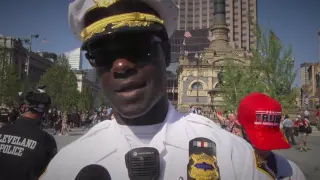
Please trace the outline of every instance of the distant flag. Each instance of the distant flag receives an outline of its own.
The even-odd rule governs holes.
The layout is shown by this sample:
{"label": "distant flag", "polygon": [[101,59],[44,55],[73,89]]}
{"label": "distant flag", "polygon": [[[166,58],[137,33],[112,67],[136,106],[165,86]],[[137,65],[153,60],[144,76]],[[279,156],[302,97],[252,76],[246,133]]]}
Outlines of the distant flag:
{"label": "distant flag", "polygon": [[48,41],[45,37],[42,41],[42,43],[47,43]]}
{"label": "distant flag", "polygon": [[192,36],[190,32],[189,31],[185,31],[184,36],[186,38],[191,38]]}

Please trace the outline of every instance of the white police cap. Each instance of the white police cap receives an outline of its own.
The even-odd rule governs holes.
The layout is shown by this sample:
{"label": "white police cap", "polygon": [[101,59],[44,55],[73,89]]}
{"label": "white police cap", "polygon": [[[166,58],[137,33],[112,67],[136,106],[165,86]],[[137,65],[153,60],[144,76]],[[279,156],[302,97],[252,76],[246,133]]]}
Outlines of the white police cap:
{"label": "white police cap", "polygon": [[[102,18],[85,27],[84,19],[87,13],[97,8],[107,8],[121,1],[126,1],[124,0],[75,0],[69,4],[69,23],[71,28],[73,32],[76,37],[84,42],[96,35],[105,31],[107,26],[112,29],[116,29],[125,26],[131,28],[138,26],[147,26],[151,24],[162,24],[165,28],[168,34],[169,39],[177,25],[178,7],[173,0],[135,0],[140,1],[146,4],[155,11],[157,12],[160,17],[155,16],[141,13],[130,13],[120,14],[109,17]],[[109,25],[112,24],[112,26]]]}

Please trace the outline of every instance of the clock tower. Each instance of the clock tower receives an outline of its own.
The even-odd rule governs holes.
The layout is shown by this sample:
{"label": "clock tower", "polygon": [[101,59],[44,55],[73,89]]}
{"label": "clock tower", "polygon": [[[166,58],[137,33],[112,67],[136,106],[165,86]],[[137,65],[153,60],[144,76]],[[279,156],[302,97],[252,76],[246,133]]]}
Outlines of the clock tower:
{"label": "clock tower", "polygon": [[188,111],[190,107],[199,108],[202,115],[209,117],[207,118],[215,119],[213,112],[219,107],[224,106],[222,95],[224,93],[221,88],[223,85],[223,76],[222,74],[226,61],[233,61],[240,66],[248,64],[247,57],[247,52],[243,49],[234,49],[229,45],[228,38],[228,32],[229,30],[226,25],[225,0],[214,0],[214,21],[213,25],[210,29],[211,32],[208,38],[210,42],[209,48],[204,48],[202,51],[183,54],[179,57],[178,88],[178,111]]}

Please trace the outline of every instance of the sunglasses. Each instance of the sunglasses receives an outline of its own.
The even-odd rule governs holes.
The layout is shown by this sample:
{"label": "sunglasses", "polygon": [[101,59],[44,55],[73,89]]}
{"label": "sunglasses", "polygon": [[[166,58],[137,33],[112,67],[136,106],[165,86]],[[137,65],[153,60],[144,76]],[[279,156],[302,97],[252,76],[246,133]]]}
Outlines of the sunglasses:
{"label": "sunglasses", "polygon": [[117,59],[122,58],[130,59],[132,61],[146,61],[150,59],[150,56],[154,55],[155,51],[162,41],[162,37],[156,33],[124,33],[116,35],[112,35],[102,39],[96,41],[92,43],[87,45],[87,51],[86,56],[92,66],[96,68],[102,68],[107,69],[112,67],[112,63]]}

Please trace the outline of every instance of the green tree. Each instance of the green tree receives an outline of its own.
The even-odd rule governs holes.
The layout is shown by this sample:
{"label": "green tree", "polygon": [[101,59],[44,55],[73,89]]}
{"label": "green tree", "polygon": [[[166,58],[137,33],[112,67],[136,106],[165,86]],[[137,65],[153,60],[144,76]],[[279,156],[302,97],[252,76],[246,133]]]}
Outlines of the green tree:
{"label": "green tree", "polygon": [[224,109],[230,111],[236,111],[239,104],[242,98],[248,94],[252,92],[263,92],[264,87],[260,79],[258,71],[253,69],[249,66],[239,62],[232,59],[226,59],[224,62],[224,68],[222,73],[223,83],[221,87],[222,92],[222,96],[224,100],[225,105]]}
{"label": "green tree", "polygon": [[292,86],[295,79],[297,71],[294,67],[294,59],[292,56],[292,52],[291,47],[285,48],[281,41],[272,30],[261,31],[261,30],[257,25],[256,31],[257,43],[256,47],[252,49],[252,56],[249,56],[247,65],[240,65],[234,61],[225,60],[225,66],[223,70],[223,79],[224,83],[221,89],[225,92],[223,96],[227,110],[236,110],[241,99],[248,94],[252,92],[263,92],[276,99],[281,103],[284,110],[286,111],[296,107],[296,101],[297,93]]}
{"label": "green tree", "polygon": [[78,103],[80,95],[77,89],[77,78],[75,74],[71,69],[67,59],[64,55],[60,55],[54,65],[46,71],[46,73],[42,76],[40,80],[40,84],[43,84],[47,86],[46,91],[51,97],[53,105],[66,112],[76,107]]}
{"label": "green tree", "polygon": [[88,111],[92,109],[94,104],[94,102],[92,90],[87,84],[83,89],[81,93],[80,92],[79,106],[78,104],[79,109]]}
{"label": "green tree", "polygon": [[99,94],[100,106],[102,107],[107,105],[106,102],[106,98],[103,93],[104,92],[100,92]]}
{"label": "green tree", "polygon": [[5,47],[0,47],[0,104],[12,105],[15,100],[20,89],[21,83],[19,76],[19,74],[17,73],[15,65],[11,62],[9,49],[3,48]]}
{"label": "green tree", "polygon": [[257,47],[252,50],[253,55],[250,59],[251,67],[257,69],[261,72],[260,74],[260,78],[265,85],[264,92],[270,96],[276,99],[281,103],[283,108],[286,110],[296,107],[296,101],[297,93],[293,89],[293,84],[297,74],[297,70],[294,66],[294,59],[292,55],[292,51],[291,46],[285,48],[280,39],[276,35],[272,29],[270,29],[263,31],[258,27],[256,32],[257,36]]}

